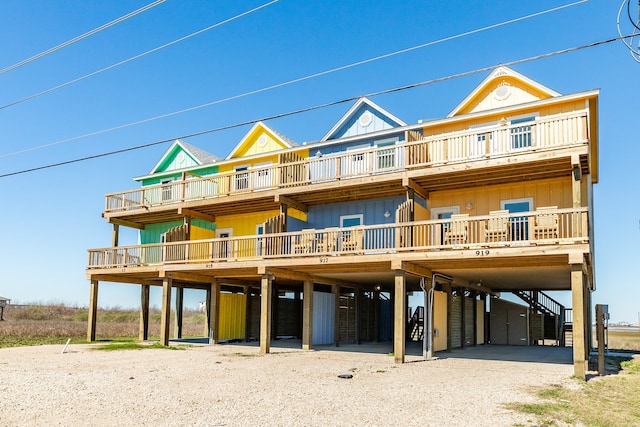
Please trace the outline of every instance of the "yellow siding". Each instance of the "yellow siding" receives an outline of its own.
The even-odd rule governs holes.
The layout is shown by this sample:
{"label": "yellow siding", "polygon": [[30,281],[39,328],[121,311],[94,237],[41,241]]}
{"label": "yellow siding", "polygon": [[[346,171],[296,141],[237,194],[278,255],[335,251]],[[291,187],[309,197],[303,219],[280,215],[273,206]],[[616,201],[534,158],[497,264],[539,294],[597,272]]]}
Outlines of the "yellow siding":
{"label": "yellow siding", "polygon": [[426,220],[430,219],[430,211],[427,209],[418,204],[414,204],[414,217],[416,221],[419,221]]}
{"label": "yellow siding", "polygon": [[433,345],[434,351],[440,351],[447,350],[447,292],[434,291],[434,332]]}
{"label": "yellow siding", "polygon": [[240,159],[236,162],[226,163],[219,166],[219,172],[221,173],[230,172],[234,171],[236,167],[240,167],[249,166],[249,168],[253,168],[266,163],[271,163],[276,164],[278,161],[278,156],[271,154],[263,157],[248,159]]}
{"label": "yellow siding", "polygon": [[245,339],[246,315],[246,295],[242,294],[220,293],[220,300],[219,325],[219,340]]}
{"label": "yellow siding", "polygon": [[191,232],[190,234],[191,240],[201,240],[215,238],[215,231],[195,226],[191,226]]}
{"label": "yellow siding", "polygon": [[256,225],[264,223],[267,219],[279,214],[279,210],[272,210],[274,211],[259,212],[225,216],[221,216],[217,218],[216,225],[216,229],[224,229],[231,228],[233,231],[233,237],[255,235],[256,233]]}
{"label": "yellow siding", "polygon": [[540,117],[583,110],[587,107],[584,100],[578,100],[576,101],[569,101],[551,106],[547,107],[540,107],[534,108],[530,107],[520,108],[516,106],[507,113],[503,113],[484,116],[483,117],[457,121],[453,123],[449,123],[442,125],[425,126],[423,129],[423,136],[432,136],[452,132],[463,131],[468,130],[470,126],[475,126],[494,123],[516,116],[538,113]]}
{"label": "yellow siding", "polygon": [[[434,192],[430,194],[431,209],[440,207],[459,206],[461,213],[468,213],[472,215],[487,215],[490,211],[499,210],[501,200],[507,200],[525,198],[533,198],[533,208],[545,206],[558,206],[558,208],[572,208],[572,188],[571,177],[542,180],[465,189],[459,190]],[[467,202],[472,204],[472,210],[466,210]]]}
{"label": "yellow siding", "polygon": [[476,330],[477,330],[476,344],[484,344],[484,332],[485,310],[485,302],[481,300],[477,300],[476,303],[477,307],[476,318],[477,326]]}

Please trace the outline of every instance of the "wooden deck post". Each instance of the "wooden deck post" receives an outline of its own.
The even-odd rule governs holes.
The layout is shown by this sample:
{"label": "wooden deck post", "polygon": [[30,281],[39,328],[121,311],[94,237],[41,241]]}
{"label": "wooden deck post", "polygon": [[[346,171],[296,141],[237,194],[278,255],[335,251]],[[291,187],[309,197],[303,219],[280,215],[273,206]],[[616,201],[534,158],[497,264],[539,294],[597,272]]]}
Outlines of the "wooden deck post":
{"label": "wooden deck post", "polygon": [[141,284],[141,298],[140,311],[139,334],[139,340],[144,341],[148,340],[149,318],[150,287],[150,285],[146,284]]}
{"label": "wooden deck post", "polygon": [[272,308],[273,279],[271,275],[266,274],[262,276],[261,283],[261,312],[260,335],[260,354],[268,354],[270,351]]}
{"label": "wooden deck post", "polygon": [[404,270],[396,270],[395,275],[395,287],[394,310],[394,357],[395,363],[404,363],[405,359],[406,309],[406,301],[405,297],[406,293],[406,283]]}
{"label": "wooden deck post", "polygon": [[119,244],[119,224],[113,224],[112,237],[112,247],[117,247]]}
{"label": "wooden deck post", "polygon": [[170,328],[170,320],[171,302],[172,282],[172,278],[163,278],[162,306],[161,322],[160,337],[160,344],[164,346],[169,346]]}
{"label": "wooden deck post", "polygon": [[585,313],[585,293],[582,268],[582,264],[571,264],[571,281],[572,297],[573,319],[573,348],[574,370],[574,376],[581,379],[586,379],[587,363],[587,352],[585,340]]}
{"label": "wooden deck post", "polygon": [[340,286],[336,285],[332,285],[332,293],[334,294],[335,300],[334,324],[334,338],[335,346],[339,348],[340,340]]}
{"label": "wooden deck post", "polygon": [[[582,177],[580,164],[578,159],[575,159],[573,164],[572,195],[572,206],[579,209],[582,205]],[[582,213],[573,213],[572,233],[573,237],[579,237],[582,233]]]}
{"label": "wooden deck post", "polygon": [[175,321],[174,338],[181,339],[182,337],[183,318],[183,314],[184,288],[182,287],[176,287],[175,312]]}
{"label": "wooden deck post", "polygon": [[88,318],[87,341],[91,342],[95,341],[96,337],[97,304],[98,300],[98,290],[99,282],[96,280],[92,280],[90,286],[90,298],[88,312]]}
{"label": "wooden deck post", "polygon": [[219,322],[220,300],[220,284],[214,280],[207,291],[208,300],[207,301],[208,323],[208,335],[210,344],[219,344]]}
{"label": "wooden deck post", "polygon": [[302,350],[309,350],[312,348],[313,334],[313,282],[309,280],[305,280],[303,287],[303,320],[302,343]]}

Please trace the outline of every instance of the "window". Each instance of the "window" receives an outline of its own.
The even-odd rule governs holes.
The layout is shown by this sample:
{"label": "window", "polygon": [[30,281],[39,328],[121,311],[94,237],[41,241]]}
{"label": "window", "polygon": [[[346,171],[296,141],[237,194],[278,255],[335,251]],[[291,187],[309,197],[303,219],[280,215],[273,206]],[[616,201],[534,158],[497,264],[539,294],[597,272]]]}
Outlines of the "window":
{"label": "window", "polygon": [[535,116],[527,116],[525,117],[514,118],[510,120],[511,127],[510,131],[511,147],[513,149],[519,149],[531,147],[532,143],[532,125],[535,121]]}
{"label": "window", "polygon": [[[454,215],[459,214],[460,210],[459,206],[447,206],[449,207],[433,208],[431,210],[431,219],[447,219]],[[442,245],[445,241],[445,233],[450,224],[449,222],[437,223],[436,227],[433,244],[436,245]]]}
{"label": "window", "polygon": [[235,172],[236,172],[234,180],[234,190],[247,190],[249,187],[249,179],[248,166],[235,167]]}
{"label": "window", "polygon": [[[396,150],[395,149],[395,145],[398,138],[393,138],[375,142],[378,149],[376,152],[376,168],[379,169],[393,168],[396,164],[395,157]],[[383,148],[388,147],[390,148]]]}
{"label": "window", "polygon": [[363,221],[363,216],[362,214],[359,214],[355,215],[345,215],[340,217],[340,227],[344,228],[357,226],[362,225]]}
{"label": "window", "polygon": [[162,187],[162,201],[172,200],[173,199],[172,195],[173,191],[172,190],[173,186],[172,185],[173,179],[166,179],[161,181]]}
{"label": "window", "polygon": [[[528,231],[529,223],[528,216],[519,216],[517,217],[510,217],[509,221],[511,229],[511,240],[516,241],[521,241],[528,240]],[[501,209],[507,210],[511,213],[528,212],[532,210],[533,202],[533,198],[524,198],[520,199],[505,200],[501,201]]]}

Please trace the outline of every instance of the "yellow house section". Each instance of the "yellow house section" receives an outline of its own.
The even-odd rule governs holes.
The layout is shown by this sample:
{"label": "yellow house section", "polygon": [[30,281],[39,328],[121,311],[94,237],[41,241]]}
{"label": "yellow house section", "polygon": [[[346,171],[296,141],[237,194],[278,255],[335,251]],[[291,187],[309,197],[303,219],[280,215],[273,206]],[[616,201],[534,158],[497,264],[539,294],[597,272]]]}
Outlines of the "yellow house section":
{"label": "yellow house section", "polygon": [[245,339],[246,319],[246,294],[220,293],[219,332],[219,340]]}
{"label": "yellow house section", "polygon": [[433,347],[434,351],[440,351],[447,350],[447,292],[434,291],[434,311],[433,315],[434,323],[434,330]]}
{"label": "yellow house section", "polygon": [[476,321],[477,325],[476,329],[477,333],[476,340],[476,344],[484,344],[484,335],[485,327],[484,329],[485,315],[485,301],[477,300],[476,303],[477,310],[476,311]]}
{"label": "yellow house section", "polygon": [[491,81],[477,93],[474,97],[467,101],[465,105],[457,111],[456,115],[460,115],[531,102],[552,97],[547,93],[542,91],[538,88],[527,83],[514,76],[505,75],[497,77]]}
{"label": "yellow house section", "polygon": [[423,135],[426,137],[439,135],[445,133],[464,131],[476,126],[498,124],[502,122],[507,123],[512,117],[519,117],[530,114],[543,118],[547,116],[584,110],[586,107],[585,100],[573,100],[548,106],[540,107],[535,107],[515,108],[506,112],[502,112],[498,114],[490,114],[477,118],[448,122],[444,124],[440,124],[428,125],[423,128]]}
{"label": "yellow house section", "polygon": [[[501,209],[501,201],[528,198],[533,198],[533,208],[548,206],[556,206],[560,208],[572,208],[572,184],[570,176],[550,179],[481,187],[447,191],[438,191],[430,194],[430,209],[436,208],[456,206],[460,207],[460,213],[468,213],[472,216],[487,215],[492,211]],[[585,207],[588,201],[583,198],[582,202]],[[467,210],[467,205],[472,208]]]}
{"label": "yellow house section", "polygon": [[[216,223],[216,227],[218,230],[223,229],[232,229],[232,234],[234,237],[256,235],[257,231],[257,226],[263,224],[266,220],[280,214],[280,211],[276,210],[269,211],[223,216],[218,216]],[[288,216],[307,222],[307,215],[294,209],[288,209]]]}
{"label": "yellow house section", "polygon": [[261,123],[255,125],[232,152],[231,158],[237,158],[268,153],[284,149],[289,148],[288,144],[284,142],[281,138],[273,133]]}
{"label": "yellow house section", "polygon": [[215,231],[195,226],[191,226],[190,235],[191,240],[199,240],[210,239],[215,238]]}

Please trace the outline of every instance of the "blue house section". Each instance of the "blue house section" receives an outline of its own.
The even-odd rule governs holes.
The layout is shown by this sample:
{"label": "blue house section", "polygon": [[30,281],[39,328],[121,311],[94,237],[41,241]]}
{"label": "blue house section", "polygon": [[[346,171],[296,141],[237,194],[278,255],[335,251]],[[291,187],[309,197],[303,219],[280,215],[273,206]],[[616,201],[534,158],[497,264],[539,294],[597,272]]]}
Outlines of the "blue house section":
{"label": "blue house section", "polygon": [[[403,196],[398,197],[379,199],[366,200],[315,206],[310,206],[307,216],[306,228],[312,228],[321,229],[333,227],[346,227],[358,225],[366,225],[391,224],[395,223],[395,213],[398,206],[407,199]],[[361,223],[357,224],[357,220],[361,218]]]}

